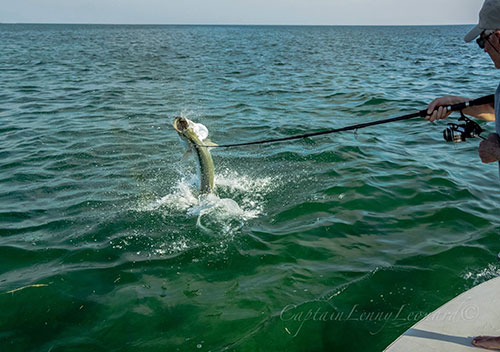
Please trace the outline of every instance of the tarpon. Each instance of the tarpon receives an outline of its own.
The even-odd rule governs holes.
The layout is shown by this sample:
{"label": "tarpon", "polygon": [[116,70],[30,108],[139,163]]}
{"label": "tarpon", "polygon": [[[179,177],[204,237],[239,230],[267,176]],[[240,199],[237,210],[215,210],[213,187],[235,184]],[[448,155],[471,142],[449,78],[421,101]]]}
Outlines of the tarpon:
{"label": "tarpon", "polygon": [[214,164],[209,149],[204,145],[214,145],[204,139],[208,136],[208,131],[205,126],[193,122],[186,118],[178,117],[174,120],[173,125],[179,136],[187,148],[186,154],[193,153],[197,163],[198,175],[200,182],[200,193],[211,193],[214,189]]}

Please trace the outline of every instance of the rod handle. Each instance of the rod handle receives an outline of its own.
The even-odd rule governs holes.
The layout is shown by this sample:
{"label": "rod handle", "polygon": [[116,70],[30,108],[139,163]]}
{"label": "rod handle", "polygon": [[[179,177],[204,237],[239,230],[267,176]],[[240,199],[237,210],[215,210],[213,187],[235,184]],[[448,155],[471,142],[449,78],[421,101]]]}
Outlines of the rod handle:
{"label": "rod handle", "polygon": [[453,105],[447,107],[448,112],[449,111],[459,111],[465,108],[472,106],[476,106],[488,104],[493,104],[494,102],[494,95],[489,95],[487,96],[481,97],[470,101]]}
{"label": "rod handle", "polygon": [[[447,111],[459,111],[464,109],[468,107],[489,104],[493,104],[494,102],[494,95],[492,94],[493,95],[489,95],[481,97],[476,99],[461,103],[452,105],[449,105],[445,107]],[[428,116],[427,110],[421,110],[419,113],[420,117],[424,117]]]}

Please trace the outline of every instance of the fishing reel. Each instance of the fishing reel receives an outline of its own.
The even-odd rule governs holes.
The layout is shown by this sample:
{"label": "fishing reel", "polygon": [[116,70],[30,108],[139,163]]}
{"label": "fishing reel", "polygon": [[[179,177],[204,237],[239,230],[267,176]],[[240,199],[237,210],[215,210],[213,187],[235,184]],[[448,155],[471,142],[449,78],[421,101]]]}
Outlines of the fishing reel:
{"label": "fishing reel", "polygon": [[446,142],[455,142],[453,143],[464,142],[468,138],[482,137],[480,135],[484,130],[475,122],[471,120],[464,115],[460,110],[461,116],[457,121],[466,121],[462,124],[448,123],[446,128],[443,132],[443,136]]}

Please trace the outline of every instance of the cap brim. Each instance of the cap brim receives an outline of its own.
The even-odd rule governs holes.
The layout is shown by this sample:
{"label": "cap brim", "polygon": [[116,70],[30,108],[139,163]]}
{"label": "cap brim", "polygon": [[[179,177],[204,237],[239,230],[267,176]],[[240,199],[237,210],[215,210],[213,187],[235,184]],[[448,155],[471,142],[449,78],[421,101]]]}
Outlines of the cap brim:
{"label": "cap brim", "polygon": [[480,25],[476,25],[470,32],[468,32],[464,38],[465,42],[470,42],[480,35],[483,29],[478,26]]}

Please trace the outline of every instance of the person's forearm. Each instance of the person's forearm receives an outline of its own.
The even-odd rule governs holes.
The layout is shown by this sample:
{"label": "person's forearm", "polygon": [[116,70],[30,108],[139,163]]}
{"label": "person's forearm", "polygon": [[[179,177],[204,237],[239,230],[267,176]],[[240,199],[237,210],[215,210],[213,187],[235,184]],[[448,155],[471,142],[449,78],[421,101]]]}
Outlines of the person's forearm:
{"label": "person's forearm", "polygon": [[493,107],[489,104],[484,104],[486,105],[482,105],[465,108],[463,111],[464,114],[468,115],[481,120],[488,121],[494,121],[495,119],[495,112]]}
{"label": "person's forearm", "polygon": [[[428,114],[425,119],[432,122],[438,120],[446,118],[451,114],[451,111],[448,111],[446,107],[448,106],[457,104],[473,100],[467,97],[457,96],[451,96],[451,95],[434,99],[428,106],[427,112]],[[468,115],[475,118],[487,121],[495,121],[494,109],[492,105],[488,104],[483,105],[475,106],[466,108],[463,110],[464,114]]]}

